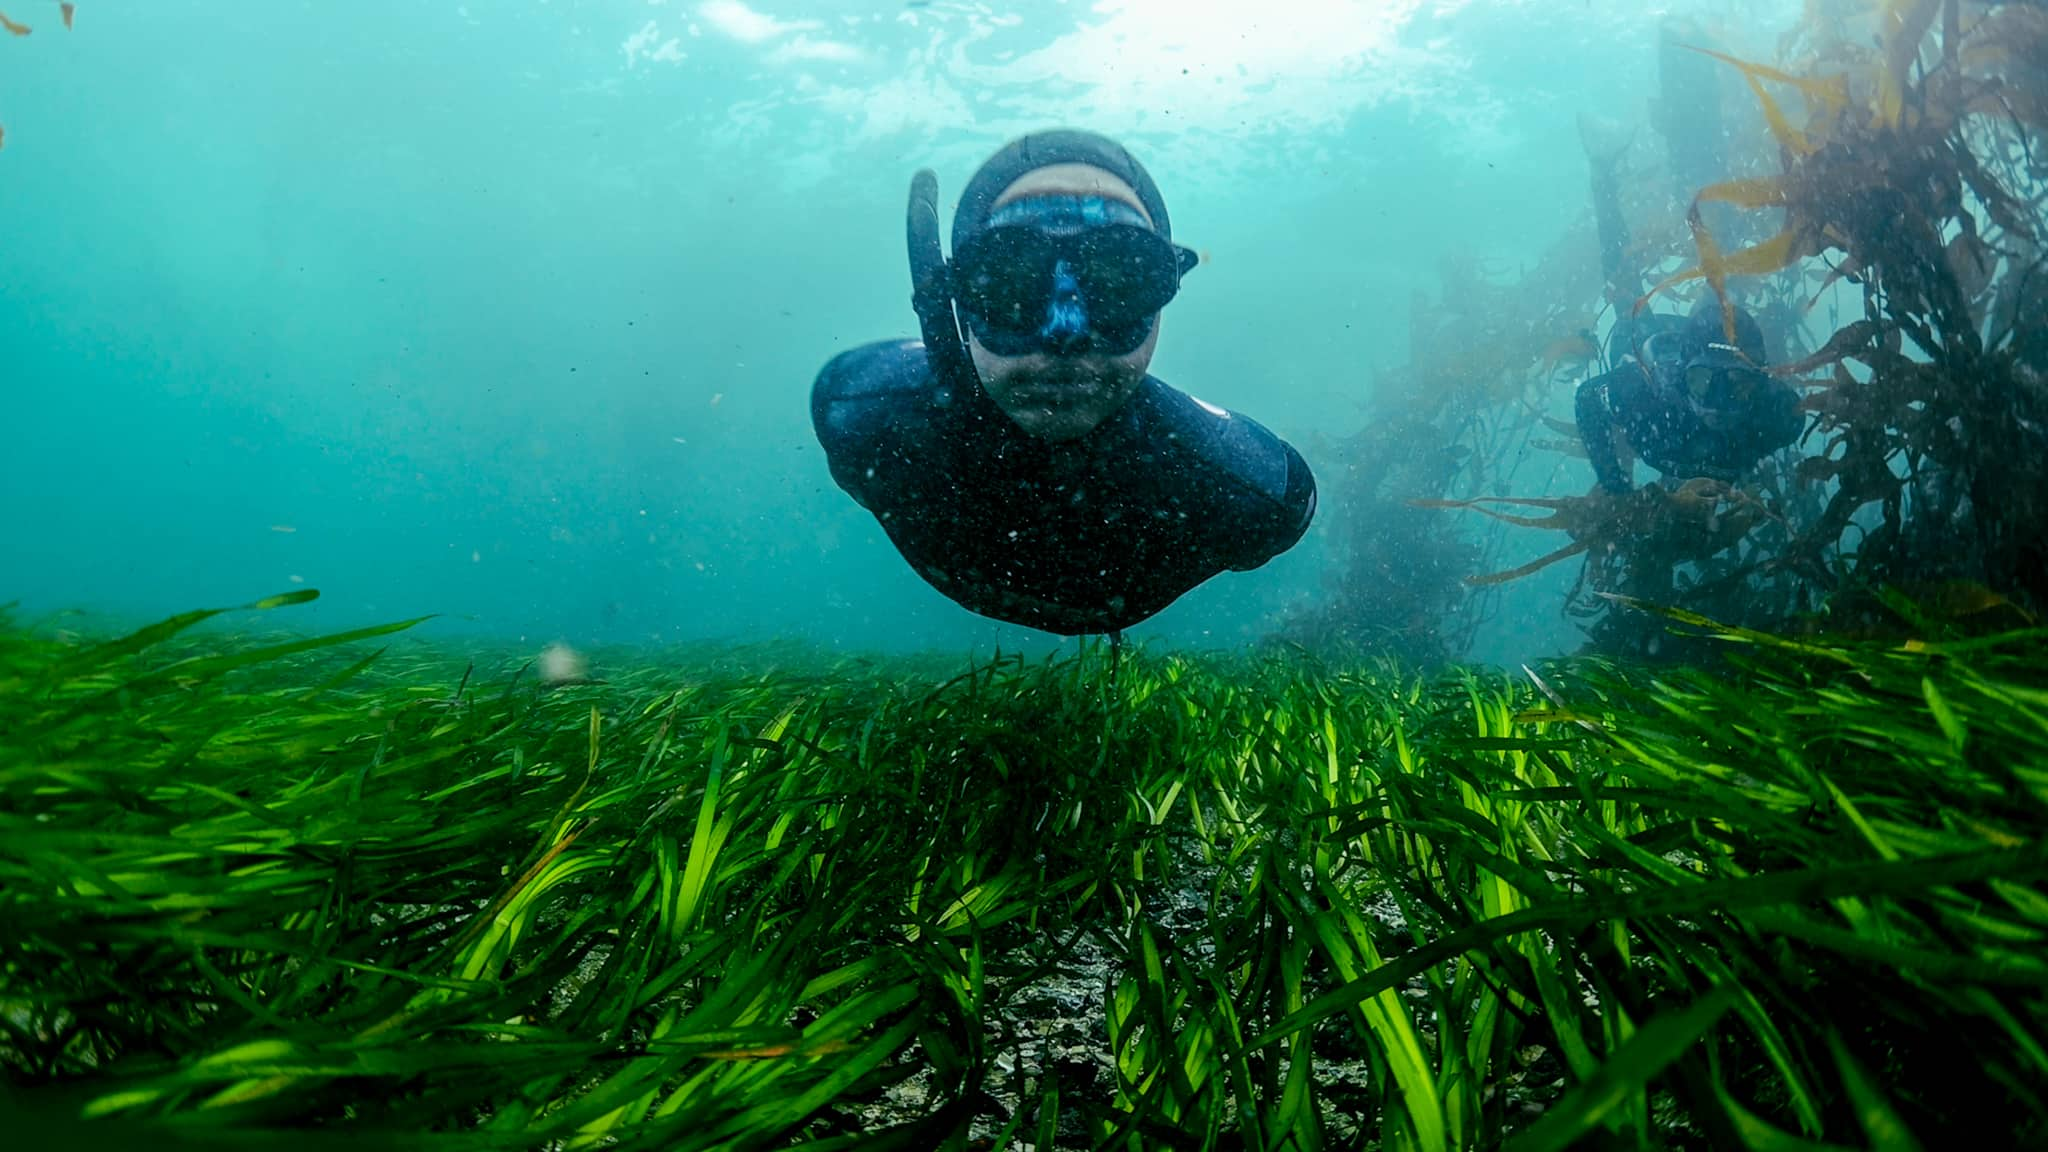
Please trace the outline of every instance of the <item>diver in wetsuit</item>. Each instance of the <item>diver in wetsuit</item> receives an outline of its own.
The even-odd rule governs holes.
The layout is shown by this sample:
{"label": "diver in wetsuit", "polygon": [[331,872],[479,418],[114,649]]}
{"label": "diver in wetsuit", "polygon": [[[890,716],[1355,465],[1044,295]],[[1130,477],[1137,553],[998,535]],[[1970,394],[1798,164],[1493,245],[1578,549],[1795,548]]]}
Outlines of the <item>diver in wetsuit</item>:
{"label": "diver in wetsuit", "polygon": [[1315,511],[1315,483],[1301,455],[1262,426],[1173,389],[1145,372],[1158,339],[1158,315],[1198,260],[1172,241],[1167,210],[1149,175],[1120,145],[1094,134],[1063,130],[1033,134],[1011,142],[982,166],[964,190],[954,220],[950,263],[939,248],[935,177],[925,170],[913,181],[908,224],[916,310],[924,340],[874,343],[835,356],[814,381],[811,415],[835,481],[873,514],[914,571],[948,597],[979,614],[1060,634],[1119,633],[1225,569],[1255,569],[1298,542]]}
{"label": "diver in wetsuit", "polygon": [[[1747,310],[1733,308],[1733,340],[1718,298],[1708,294],[1688,317],[1634,311],[1642,286],[1638,272],[1625,266],[1627,238],[1620,202],[1620,161],[1628,140],[1597,122],[1581,119],[1582,138],[1592,171],[1593,204],[1607,294],[1618,315],[1608,342],[1610,370],[1584,382],[1576,392],[1576,425],[1601,487],[1617,494],[1633,490],[1627,451],[1673,479],[1704,477],[1733,482],[1766,456],[1797,441],[1803,428],[1796,389],[1764,372],[1768,360],[1762,331]],[[1659,125],[1666,135],[1676,188],[1698,188],[1720,167],[1717,91],[1698,54],[1674,47],[1682,38],[1682,25],[1666,24],[1661,41]]]}
{"label": "diver in wetsuit", "polygon": [[1746,310],[1735,309],[1735,342],[1728,343],[1721,305],[1709,294],[1680,325],[1663,316],[1638,316],[1629,337],[1634,349],[1615,368],[1580,385],[1575,401],[1579,432],[1601,487],[1622,494],[1634,487],[1622,454],[1624,446],[1668,478],[1708,477],[1733,483],[1764,457],[1797,441],[1803,428],[1796,390],[1766,373],[1763,332]]}

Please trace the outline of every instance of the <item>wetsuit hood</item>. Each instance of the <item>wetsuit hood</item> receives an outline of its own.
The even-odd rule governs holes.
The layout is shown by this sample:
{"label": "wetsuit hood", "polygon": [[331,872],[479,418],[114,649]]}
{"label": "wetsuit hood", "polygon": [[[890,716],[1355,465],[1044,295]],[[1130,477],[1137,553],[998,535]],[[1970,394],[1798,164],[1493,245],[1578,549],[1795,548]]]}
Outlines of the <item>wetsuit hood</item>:
{"label": "wetsuit hood", "polygon": [[1768,362],[1766,346],[1760,325],[1748,311],[1740,307],[1734,308],[1735,338],[1731,347],[1728,341],[1721,304],[1715,296],[1708,294],[1690,313],[1685,326],[1686,343],[1692,348],[1705,350],[1694,354],[1700,361],[1722,367],[1763,368]]}
{"label": "wetsuit hood", "polygon": [[[1021,176],[1044,167],[1068,163],[1089,164],[1119,177],[1134,190],[1160,237],[1171,240],[1169,215],[1159,190],[1142,165],[1119,144],[1099,134],[1069,129],[1056,129],[1026,135],[1008,143],[982,164],[963,191],[953,222],[952,245],[956,253],[964,242],[985,229],[999,195]],[[956,385],[978,384],[955,304],[952,276],[940,238],[936,174],[924,168],[913,179],[907,214],[907,246],[913,281],[913,302],[930,366],[938,379]]]}
{"label": "wetsuit hood", "polygon": [[955,252],[984,228],[999,196],[1016,180],[1033,171],[1060,164],[1086,164],[1116,175],[1133,189],[1161,237],[1171,239],[1170,222],[1164,201],[1155,183],[1140,163],[1122,146],[1102,135],[1078,130],[1058,129],[1026,135],[1010,142],[984,162],[964,188],[954,217],[951,240]]}

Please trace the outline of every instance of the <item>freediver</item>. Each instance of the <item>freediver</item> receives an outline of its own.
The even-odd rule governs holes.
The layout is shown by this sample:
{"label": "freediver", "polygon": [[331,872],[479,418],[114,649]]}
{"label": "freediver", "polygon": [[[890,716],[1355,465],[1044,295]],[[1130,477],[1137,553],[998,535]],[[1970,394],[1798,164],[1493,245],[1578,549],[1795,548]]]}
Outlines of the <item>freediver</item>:
{"label": "freediver", "polygon": [[1734,310],[1736,340],[1728,343],[1720,302],[1708,294],[1682,324],[1653,332],[1613,369],[1582,383],[1576,394],[1576,415],[1579,432],[1601,487],[1617,494],[1633,490],[1633,479],[1623,451],[1639,457],[1669,479],[1705,477],[1733,483],[1766,456],[1798,441],[1803,428],[1796,389],[1767,374],[1763,335],[1753,316],[1739,307]]}
{"label": "freediver", "polygon": [[[1580,384],[1575,397],[1577,427],[1601,488],[1617,494],[1633,490],[1632,459],[1638,456],[1669,479],[1704,477],[1733,482],[1768,455],[1798,441],[1803,428],[1797,390],[1768,374],[1765,336],[1751,313],[1736,305],[1725,315],[1718,299],[1709,293],[1687,317],[1636,311],[1643,287],[1638,271],[1626,265],[1627,235],[1621,207],[1621,158],[1629,143],[1627,136],[1595,119],[1581,118],[1581,136],[1592,174],[1592,196],[1606,293],[1617,317],[1607,344],[1609,370]],[[1697,28],[1667,20],[1660,35],[1658,126],[1667,142],[1674,188],[1701,188],[1721,167],[1718,85],[1707,58],[1683,46],[1700,38]]]}
{"label": "freediver", "polygon": [[980,615],[1060,634],[1120,633],[1225,569],[1252,570],[1295,545],[1313,517],[1317,493],[1311,472],[1297,451],[1257,423],[1177,391],[1146,372],[1159,338],[1159,315],[1199,258],[1172,241],[1166,205],[1147,172],[1122,146],[1091,132],[1054,130],[1023,136],[994,153],[965,186],[953,221],[951,261],[940,250],[935,176],[920,170],[912,184],[908,222],[914,305],[924,339],[873,343],[834,356],[813,383],[812,418],[835,481],[874,516],[910,566],[941,593]]}

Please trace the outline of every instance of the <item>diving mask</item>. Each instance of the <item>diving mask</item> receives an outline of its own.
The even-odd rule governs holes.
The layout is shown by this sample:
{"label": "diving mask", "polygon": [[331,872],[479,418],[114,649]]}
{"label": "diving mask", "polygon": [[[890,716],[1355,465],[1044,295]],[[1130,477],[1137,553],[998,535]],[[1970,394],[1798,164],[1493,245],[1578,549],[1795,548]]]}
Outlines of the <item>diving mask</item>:
{"label": "diving mask", "polygon": [[1122,201],[1094,196],[1057,195],[1021,198],[991,213],[987,226],[954,252],[953,288],[972,333],[989,350],[1001,356],[1080,349],[1121,356],[1137,349],[1151,333],[1154,317],[1177,294],[1180,278],[1199,262],[1195,253],[1158,235],[1138,209]]}
{"label": "diving mask", "polygon": [[1742,407],[1768,381],[1765,372],[1736,346],[1711,341],[1701,353],[1686,363],[1683,376],[1686,391],[1695,404],[1706,408],[1723,409]]}

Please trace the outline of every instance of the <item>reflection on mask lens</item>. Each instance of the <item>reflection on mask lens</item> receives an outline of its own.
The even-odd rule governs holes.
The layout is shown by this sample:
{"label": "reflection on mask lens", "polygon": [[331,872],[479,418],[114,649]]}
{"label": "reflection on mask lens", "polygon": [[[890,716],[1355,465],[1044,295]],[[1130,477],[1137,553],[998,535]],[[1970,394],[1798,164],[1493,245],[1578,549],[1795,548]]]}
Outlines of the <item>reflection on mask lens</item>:
{"label": "reflection on mask lens", "polygon": [[1685,374],[1685,381],[1688,392],[1695,401],[1704,400],[1714,385],[1720,370],[1704,365],[1694,365],[1688,367]]}
{"label": "reflection on mask lens", "polygon": [[1696,364],[1688,366],[1684,374],[1684,380],[1688,393],[1695,402],[1720,406],[1738,405],[1748,402],[1769,380],[1764,373],[1749,369]]}
{"label": "reflection on mask lens", "polygon": [[1091,326],[1103,333],[1149,328],[1149,320],[1178,292],[1178,255],[1166,240],[1144,229],[1109,225],[1072,234],[1049,235],[1031,227],[999,227],[984,232],[956,259],[958,298],[980,327],[990,327],[1021,335],[1036,332],[1043,323],[1054,292],[1054,269],[1065,260],[1085,304]]}

